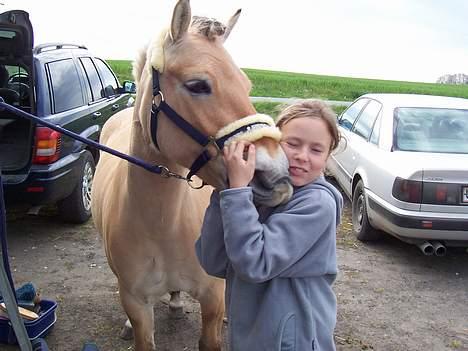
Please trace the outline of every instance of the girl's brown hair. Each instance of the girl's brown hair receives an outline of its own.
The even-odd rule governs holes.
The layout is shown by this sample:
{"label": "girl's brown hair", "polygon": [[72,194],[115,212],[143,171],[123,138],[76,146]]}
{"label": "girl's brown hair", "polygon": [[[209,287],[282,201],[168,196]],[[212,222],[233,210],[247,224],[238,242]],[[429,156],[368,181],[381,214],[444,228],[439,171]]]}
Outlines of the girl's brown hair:
{"label": "girl's brown hair", "polygon": [[281,129],[287,123],[294,119],[301,118],[317,118],[322,119],[325,123],[332,139],[329,152],[331,152],[337,148],[340,140],[340,134],[337,125],[336,113],[325,103],[319,100],[301,100],[288,106],[281,111],[277,119],[277,127]]}

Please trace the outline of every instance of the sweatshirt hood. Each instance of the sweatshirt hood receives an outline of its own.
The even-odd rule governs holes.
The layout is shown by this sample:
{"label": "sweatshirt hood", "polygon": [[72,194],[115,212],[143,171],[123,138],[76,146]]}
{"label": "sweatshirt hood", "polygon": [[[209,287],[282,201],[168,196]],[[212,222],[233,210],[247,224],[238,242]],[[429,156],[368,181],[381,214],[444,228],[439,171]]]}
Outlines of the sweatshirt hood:
{"label": "sweatshirt hood", "polygon": [[336,225],[339,225],[341,221],[341,216],[343,205],[343,198],[341,194],[336,188],[336,187],[326,180],[324,176],[321,176],[318,178],[313,182],[308,185],[312,188],[318,188],[322,189],[325,188],[332,196],[335,200],[337,205],[336,208]]}

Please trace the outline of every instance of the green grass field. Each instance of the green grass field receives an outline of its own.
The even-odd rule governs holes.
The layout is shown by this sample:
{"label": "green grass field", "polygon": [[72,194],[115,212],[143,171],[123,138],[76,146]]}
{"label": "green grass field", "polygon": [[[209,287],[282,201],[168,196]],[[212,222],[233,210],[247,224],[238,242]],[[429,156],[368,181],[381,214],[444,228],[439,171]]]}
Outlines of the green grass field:
{"label": "green grass field", "polygon": [[[294,73],[253,69],[243,69],[253,83],[251,96],[313,98],[318,98],[326,100],[351,101],[365,93],[410,93],[461,97],[468,98],[468,85],[447,85],[432,83],[423,83],[383,80],[351,78],[319,75]],[[133,80],[131,72],[131,61],[123,60],[107,60],[121,82],[125,80]],[[258,111],[275,116],[281,106],[277,103],[256,103],[255,105]],[[333,107],[338,114],[344,107]]]}
{"label": "green grass field", "polygon": [[447,85],[432,83],[424,83],[367,79],[350,78],[318,75],[268,71],[252,69],[243,69],[253,82],[253,87],[252,96],[296,97],[305,98],[319,98],[328,100],[351,101],[366,93],[409,93],[463,97],[468,98],[468,86],[458,85]]}
{"label": "green grass field", "polygon": [[111,67],[114,72],[118,77],[118,78],[121,83],[126,80],[128,80],[133,81],[131,61],[127,60],[106,60],[106,61]]}

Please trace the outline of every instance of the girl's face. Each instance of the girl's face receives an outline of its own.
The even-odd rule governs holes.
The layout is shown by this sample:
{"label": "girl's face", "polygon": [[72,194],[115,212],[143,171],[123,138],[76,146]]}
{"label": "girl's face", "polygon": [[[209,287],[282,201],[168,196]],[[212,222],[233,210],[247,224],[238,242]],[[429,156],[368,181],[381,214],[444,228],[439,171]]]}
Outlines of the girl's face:
{"label": "girl's face", "polygon": [[289,162],[289,172],[293,186],[303,186],[313,181],[323,173],[328,157],[332,139],[325,122],[320,118],[303,117],[303,118],[294,118],[281,127],[282,135],[281,143]]}

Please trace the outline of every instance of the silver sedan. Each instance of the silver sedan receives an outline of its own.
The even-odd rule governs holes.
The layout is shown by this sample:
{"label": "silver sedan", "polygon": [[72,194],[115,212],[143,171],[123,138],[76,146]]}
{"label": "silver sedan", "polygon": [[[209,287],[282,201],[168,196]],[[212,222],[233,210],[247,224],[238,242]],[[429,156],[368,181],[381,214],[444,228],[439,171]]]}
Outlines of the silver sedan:
{"label": "silver sedan", "polygon": [[445,255],[446,246],[468,246],[468,99],[410,94],[366,94],[356,100],[338,117],[339,129],[343,137],[339,147],[331,156],[326,169],[336,180],[351,200],[353,229],[358,239],[366,241],[379,239],[383,231],[393,235],[406,242],[418,245],[425,254]]}

